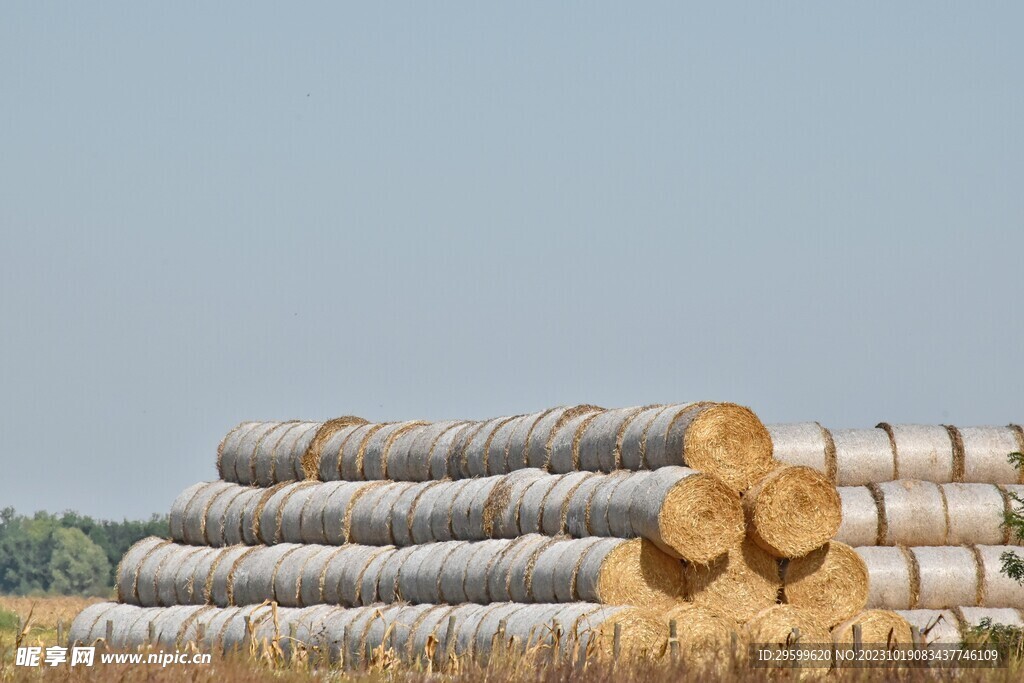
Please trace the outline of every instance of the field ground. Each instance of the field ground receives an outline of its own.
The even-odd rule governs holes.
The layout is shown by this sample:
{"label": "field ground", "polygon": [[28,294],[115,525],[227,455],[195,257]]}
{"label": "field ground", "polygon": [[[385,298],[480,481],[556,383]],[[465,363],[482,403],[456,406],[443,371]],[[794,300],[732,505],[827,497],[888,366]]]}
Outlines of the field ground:
{"label": "field ground", "polygon": [[379,664],[365,672],[345,672],[331,668],[308,669],[304,665],[290,664],[268,657],[261,660],[235,655],[215,658],[210,665],[170,665],[164,668],[157,664],[128,665],[111,664],[59,669],[15,667],[14,649],[18,636],[17,620],[11,613],[30,620],[21,644],[46,646],[57,644],[57,624],[62,621],[66,629],[77,612],[98,599],[67,597],[27,598],[0,596],[0,682],[9,682],[56,680],[87,683],[103,683],[107,681],[169,683],[185,680],[195,683],[236,683],[271,680],[283,683],[407,681],[411,683],[446,680],[464,683],[482,681],[518,683],[549,683],[586,680],[601,683],[652,683],[656,681],[674,681],[684,683],[711,681],[768,681],[819,680],[841,683],[877,681],[984,683],[1012,683],[1024,679],[1024,663],[1017,659],[1008,668],[989,670],[977,669],[958,672],[911,669],[846,669],[829,674],[817,670],[752,669],[739,662],[724,661],[709,667],[670,659],[624,662],[614,666],[605,662],[589,662],[584,670],[567,664],[555,665],[542,663],[536,656],[505,656],[494,659],[486,666],[466,661],[455,662],[452,670],[443,675],[425,669],[396,664],[385,655]]}

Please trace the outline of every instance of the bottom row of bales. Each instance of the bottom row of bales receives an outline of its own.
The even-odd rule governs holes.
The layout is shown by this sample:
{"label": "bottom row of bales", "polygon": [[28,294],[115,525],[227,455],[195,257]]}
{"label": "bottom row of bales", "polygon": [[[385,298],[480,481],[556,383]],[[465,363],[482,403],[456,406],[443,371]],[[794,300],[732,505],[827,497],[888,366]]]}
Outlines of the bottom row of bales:
{"label": "bottom row of bales", "polygon": [[777,605],[761,611],[742,628],[698,606],[685,605],[664,614],[630,606],[604,606],[586,603],[524,605],[516,603],[445,605],[381,605],[353,608],[325,605],[303,608],[282,608],[272,604],[222,608],[210,606],[143,607],[102,602],[87,608],[74,620],[69,633],[70,643],[103,643],[112,649],[133,650],[150,646],[181,649],[193,646],[206,651],[226,652],[269,647],[287,658],[300,651],[319,659],[348,666],[361,666],[386,655],[408,663],[424,663],[439,654],[485,660],[497,650],[516,653],[544,651],[557,656],[662,656],[670,649],[692,655],[714,656],[723,653],[736,653],[748,643],[790,645],[794,643],[851,645],[854,641],[903,645],[961,642],[970,629],[986,619],[1019,625],[1024,623],[1018,611],[962,608],[940,612],[868,610],[830,630],[804,611],[790,605]]}

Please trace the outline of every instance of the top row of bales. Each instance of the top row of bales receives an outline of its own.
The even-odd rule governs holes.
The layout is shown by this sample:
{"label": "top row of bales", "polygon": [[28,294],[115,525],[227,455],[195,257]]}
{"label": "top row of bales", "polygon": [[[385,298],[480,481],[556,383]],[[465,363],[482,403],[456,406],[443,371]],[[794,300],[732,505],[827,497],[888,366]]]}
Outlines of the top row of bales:
{"label": "top row of bales", "polygon": [[916,480],[940,483],[1024,484],[1024,468],[1018,470],[1006,454],[1024,451],[1024,429],[1020,425],[965,427],[946,425],[928,425],[879,423],[876,428],[831,430],[815,422],[768,425],[774,448],[774,457],[788,464],[809,466],[823,473],[838,486],[857,486],[901,480]]}
{"label": "top row of bales", "polygon": [[217,466],[222,480],[264,487],[299,479],[362,481],[383,480],[414,481],[469,478],[505,474],[525,468],[537,468],[555,473],[655,469],[667,466],[684,466],[715,476],[736,492],[745,491],[775,468],[771,438],[766,428],[750,409],[730,403],[701,402],[605,410],[591,405],[554,408],[536,413],[480,421],[371,423],[353,416],[322,422],[243,422],[231,431],[219,445]]}

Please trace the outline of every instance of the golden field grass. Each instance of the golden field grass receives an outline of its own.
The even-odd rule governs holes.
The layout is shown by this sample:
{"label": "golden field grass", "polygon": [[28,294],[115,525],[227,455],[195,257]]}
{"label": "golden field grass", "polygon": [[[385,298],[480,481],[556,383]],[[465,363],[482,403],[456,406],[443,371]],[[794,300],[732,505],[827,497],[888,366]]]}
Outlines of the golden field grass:
{"label": "golden field grass", "polygon": [[285,683],[407,681],[411,683],[446,681],[465,683],[491,681],[498,683],[553,683],[565,681],[595,681],[601,683],[652,683],[659,680],[692,683],[707,681],[832,681],[848,683],[872,681],[986,683],[1008,683],[1024,680],[1024,665],[1017,659],[1008,668],[955,671],[911,669],[844,669],[828,673],[820,670],[754,669],[738,658],[723,657],[707,665],[666,656],[641,660],[623,660],[618,663],[593,660],[580,667],[580,663],[551,662],[544,651],[522,654],[501,654],[484,665],[465,659],[448,661],[443,672],[402,664],[385,652],[376,653],[374,662],[366,671],[343,671],[333,667],[309,667],[305,662],[289,662],[267,653],[261,657],[236,654],[214,656],[211,665],[170,665],[164,668],[157,664],[128,665],[98,664],[91,667],[26,668],[13,666],[15,644],[47,646],[57,644],[56,624],[62,620],[65,630],[78,611],[99,599],[66,597],[20,598],[0,596],[0,609],[28,618],[32,614],[27,630],[19,637],[18,628],[0,629],[0,681],[60,681],[98,683],[109,681],[169,683],[183,680],[195,683],[238,683],[270,680]]}

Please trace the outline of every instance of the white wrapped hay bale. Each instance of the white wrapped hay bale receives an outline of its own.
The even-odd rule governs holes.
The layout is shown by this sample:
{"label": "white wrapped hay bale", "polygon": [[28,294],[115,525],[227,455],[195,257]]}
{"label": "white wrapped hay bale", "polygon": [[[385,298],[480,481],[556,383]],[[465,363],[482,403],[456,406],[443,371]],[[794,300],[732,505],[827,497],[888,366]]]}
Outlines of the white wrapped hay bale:
{"label": "white wrapped hay bale", "polygon": [[[556,473],[568,473],[584,469],[589,465],[597,469],[601,468],[599,462],[601,453],[592,449],[586,451],[586,463],[581,461],[581,439],[588,426],[608,411],[588,412],[575,415],[562,423],[553,434],[549,447],[550,457],[548,467],[549,471]],[[614,449],[614,442],[609,445]]]}
{"label": "white wrapped hay bale", "polygon": [[[497,473],[505,473],[503,449],[492,449],[498,432],[521,416],[509,416],[492,419],[485,422],[482,427],[467,444],[462,456],[463,460],[462,467],[469,477],[487,477],[490,469],[497,468]],[[497,457],[494,463],[490,462],[492,450]]]}
{"label": "white wrapped hay bale", "polygon": [[836,455],[836,485],[841,486],[863,485],[880,482],[891,481],[898,478],[895,455],[890,437],[882,428],[873,429],[843,429],[830,431]]}
{"label": "white wrapped hay bale", "polygon": [[1002,574],[999,557],[1003,552],[1015,550],[1009,546],[942,546],[936,547],[895,548],[872,547],[856,548],[857,553],[866,561],[869,577],[868,606],[887,609],[943,609],[959,606],[994,606],[1018,608],[1024,607],[1024,596],[1014,582]]}
{"label": "white wrapped hay bale", "polygon": [[897,424],[881,423],[877,426],[887,432],[891,440],[895,457],[897,478],[908,479],[924,479],[938,483],[952,482],[958,478],[954,476],[956,471],[963,472],[962,452],[958,468],[957,455],[954,451],[954,442],[948,430],[939,425]]}
{"label": "white wrapped hay bale", "polygon": [[406,421],[391,424],[373,434],[368,440],[363,454],[362,475],[361,479],[370,480],[381,480],[389,478],[389,460],[392,448],[396,440],[405,433],[427,424],[421,421]]}
{"label": "white wrapped hay bale", "polygon": [[[876,545],[879,539],[879,505],[874,496],[871,488],[866,486],[838,487],[842,510],[842,520],[840,526],[835,535],[834,539],[854,547]],[[884,522],[884,509],[881,517]]]}
{"label": "white wrapped hay bale", "polygon": [[835,446],[829,431],[816,422],[765,425],[773,442],[773,457],[784,464],[810,467],[825,475],[831,481],[835,482],[836,472],[836,457]]}
{"label": "white wrapped hay bale", "polygon": [[525,446],[526,466],[543,469],[548,469],[551,458],[551,451],[553,440],[560,429],[568,422],[578,417],[601,412],[602,408],[590,405],[579,405],[575,406],[564,406],[553,409],[541,415],[533,424]]}
{"label": "white wrapped hay bale", "polygon": [[302,470],[302,459],[322,423],[316,422],[289,421],[285,422],[243,423],[230,432],[220,446],[218,457],[218,469],[222,480],[239,483],[266,486],[285,481],[302,479],[305,475]]}
{"label": "white wrapped hay bale", "polygon": [[320,467],[325,467],[328,472],[337,471],[338,463],[338,454],[341,444],[353,428],[366,423],[365,419],[354,416],[343,416],[338,418],[330,419],[319,426],[305,451],[300,458],[299,465],[303,474],[306,479],[314,480],[320,478]]}
{"label": "white wrapped hay bale", "polygon": [[994,484],[1023,484],[1022,474],[1008,461],[1008,454],[1016,452],[1024,452],[1024,433],[1018,425],[1004,427],[986,426],[958,428],[964,459],[963,482],[982,482]]}

